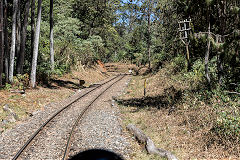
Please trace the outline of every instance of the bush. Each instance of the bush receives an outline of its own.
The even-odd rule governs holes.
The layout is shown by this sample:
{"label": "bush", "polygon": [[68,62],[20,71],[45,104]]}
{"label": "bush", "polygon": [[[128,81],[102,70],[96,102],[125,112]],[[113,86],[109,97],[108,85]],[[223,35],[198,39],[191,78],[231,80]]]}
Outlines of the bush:
{"label": "bush", "polygon": [[53,73],[51,69],[50,63],[44,62],[42,62],[39,66],[38,64],[37,71],[37,81],[42,83],[47,84],[50,79],[50,78]]}
{"label": "bush", "polygon": [[21,74],[17,74],[17,75],[13,77],[13,82],[12,84],[6,83],[5,85],[5,89],[7,90],[14,89],[18,89],[22,90],[28,87],[29,85],[29,76],[27,73],[22,75]]}
{"label": "bush", "polygon": [[95,63],[97,61],[95,60],[100,60],[104,61],[104,60],[106,57],[106,50],[104,46],[102,38],[99,36],[93,36],[86,40],[79,40],[75,42],[77,42],[75,48],[74,48],[76,53],[75,54],[74,59],[77,61],[81,61],[81,64],[86,65],[91,65]]}
{"label": "bush", "polygon": [[189,79],[191,79],[191,81],[195,84],[200,84],[198,83],[203,82],[204,78],[204,65],[201,59],[198,60],[193,63],[192,69],[189,73],[188,71],[186,74],[183,75],[185,76]]}
{"label": "bush", "polygon": [[219,113],[218,121],[217,119],[216,126],[215,125],[214,130],[219,136],[223,137],[228,140],[236,140],[240,138],[240,116],[239,112],[235,112],[234,114],[228,111],[223,111]]}
{"label": "bush", "polygon": [[171,63],[171,65],[172,65],[174,69],[172,70],[176,73],[179,72],[185,69],[186,64],[186,60],[185,57],[181,56],[183,55],[179,55],[173,59]]}

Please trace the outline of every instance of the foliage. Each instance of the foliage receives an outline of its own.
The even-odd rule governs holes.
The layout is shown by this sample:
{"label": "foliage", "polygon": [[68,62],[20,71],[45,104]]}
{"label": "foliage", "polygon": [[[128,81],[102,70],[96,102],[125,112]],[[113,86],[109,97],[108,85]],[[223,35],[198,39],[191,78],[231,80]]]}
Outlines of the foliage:
{"label": "foliage", "polygon": [[174,70],[175,74],[176,72],[180,72],[180,71],[184,70],[184,69],[186,65],[185,66],[186,61],[184,57],[181,55],[180,55],[176,57],[172,60],[172,63],[171,61],[173,68],[174,66]]}
{"label": "foliage", "polygon": [[8,83],[7,84],[6,82],[5,87],[4,89],[9,90],[12,88],[12,85]]}
{"label": "foliage", "polygon": [[[240,15],[239,0],[155,0],[110,0],[106,1],[98,0],[54,0],[54,41],[55,63],[55,71],[52,70],[50,64],[49,16],[50,8],[50,1],[43,1],[42,6],[42,17],[40,39],[37,69],[37,78],[39,82],[47,83],[53,74],[62,75],[79,65],[88,66],[93,65],[98,59],[104,62],[115,61],[130,61],[138,65],[146,65],[149,60],[148,54],[150,50],[151,55],[150,60],[153,65],[153,71],[157,72],[162,65],[166,63],[170,63],[169,74],[179,74],[178,78],[188,82],[191,87],[188,91],[185,91],[185,98],[189,100],[194,94],[200,101],[204,101],[208,104],[212,104],[219,116],[215,123],[213,130],[219,135],[226,138],[238,137],[239,133],[239,116],[239,96],[233,94],[229,95],[227,92],[240,93],[240,79],[239,75],[240,71],[240,58],[239,54],[240,40]],[[13,84],[4,83],[7,90],[13,88],[23,89],[28,86],[29,75],[31,68],[32,59],[31,42],[31,24],[28,24],[24,64],[24,70],[22,75],[15,74]],[[186,72],[186,50],[185,46],[179,39],[178,22],[187,19],[191,19],[191,30],[189,50],[190,51],[191,69]],[[11,43],[10,38],[13,9],[13,2],[9,1],[5,28],[8,33],[6,37],[7,42]],[[21,21],[24,17],[25,2],[20,4],[21,12]],[[211,44],[208,58],[206,53],[208,40]],[[209,84],[206,78],[207,69],[212,83]],[[5,73],[0,73],[5,78],[4,82],[8,82]],[[198,36],[193,36],[201,31],[205,33]],[[210,28],[211,36],[206,35]],[[0,58],[1,62],[5,62],[4,58]],[[7,44],[0,47],[5,47],[7,52]],[[16,62],[19,58],[17,52]],[[4,68],[0,66],[1,72]],[[37,12],[37,5],[34,11]],[[218,42],[215,39],[220,38]],[[228,109],[225,105],[229,105]]]}
{"label": "foliage", "polygon": [[11,84],[7,83],[6,82],[5,87],[4,89],[8,90],[15,89],[24,90],[28,87],[29,83],[29,76],[28,74],[24,74],[20,75],[22,74],[17,74],[17,75],[13,77],[13,83]]}
{"label": "foliage", "polygon": [[240,138],[240,115],[238,109],[237,110],[236,108],[231,111],[224,111],[224,110],[220,112],[215,126],[214,127],[214,131],[220,136],[225,138],[222,139],[228,140],[235,141]]}

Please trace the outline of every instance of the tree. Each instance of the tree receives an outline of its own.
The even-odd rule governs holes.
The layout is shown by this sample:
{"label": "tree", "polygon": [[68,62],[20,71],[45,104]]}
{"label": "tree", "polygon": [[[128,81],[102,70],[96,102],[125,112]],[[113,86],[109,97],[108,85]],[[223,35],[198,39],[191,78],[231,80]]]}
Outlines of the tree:
{"label": "tree", "polygon": [[21,0],[18,0],[18,4],[17,17],[16,32],[16,57],[18,57],[19,59],[20,54],[20,50],[21,44],[20,46],[21,40]]}
{"label": "tree", "polygon": [[[211,27],[210,14],[208,13],[208,18],[207,20],[209,25],[208,28],[208,35],[207,39],[208,37],[207,44],[207,48],[205,56],[205,76],[206,76],[209,88],[210,88],[211,84],[211,80],[209,74],[209,69],[208,64],[209,66],[208,62],[209,64],[209,58],[210,46],[211,44],[210,39],[211,33],[210,33],[211,31]],[[208,12],[210,11],[210,6],[208,9]]]}
{"label": "tree", "polygon": [[4,18],[3,13],[3,3],[5,2],[1,1],[0,4],[0,88],[2,85],[2,79],[3,67],[4,51],[4,21],[3,16]]}
{"label": "tree", "polygon": [[151,67],[151,18],[153,7],[153,2],[152,0],[148,0],[147,5],[148,6],[147,9],[147,15],[148,29],[148,33],[147,42],[148,50],[147,48],[148,52],[148,58],[149,70]]}
{"label": "tree", "polygon": [[7,0],[5,0],[4,3],[5,3],[4,8],[4,46],[5,44],[4,50],[5,48],[4,52],[5,51],[4,58],[5,64],[4,62],[5,73],[6,83],[10,82],[9,81],[9,49],[8,34],[8,17],[7,19],[8,15],[8,9]]}
{"label": "tree", "polygon": [[31,52],[33,55],[34,42],[35,28],[35,0],[31,0]]}
{"label": "tree", "polygon": [[25,3],[25,7],[24,20],[23,25],[21,33],[21,41],[20,52],[18,58],[17,71],[18,74],[22,74],[23,72],[23,68],[24,62],[26,43],[27,29],[28,21],[30,6],[30,0],[27,0],[26,5]]}
{"label": "tree", "polygon": [[207,48],[205,56],[205,75],[207,79],[209,88],[210,88],[211,84],[211,80],[209,74],[209,66],[208,68],[209,62],[209,55],[211,42],[210,41],[210,31],[211,27],[210,20],[209,21],[208,35]]}
{"label": "tree", "polygon": [[18,0],[14,0],[13,3],[13,9],[12,24],[12,41],[10,55],[9,73],[9,80],[12,84],[13,81],[14,67],[15,54],[16,50],[16,18],[18,10]]}
{"label": "tree", "polygon": [[38,5],[37,22],[36,29],[34,37],[34,46],[33,51],[32,66],[30,80],[31,78],[31,87],[35,88],[36,86],[36,72],[37,66],[38,50],[39,42],[40,30],[41,20],[42,4],[42,0],[38,0]]}
{"label": "tree", "polygon": [[99,35],[104,39],[105,39],[103,34],[102,36],[101,33],[104,33],[103,30],[106,29],[107,25],[112,25],[113,21],[114,23],[114,18],[112,14],[113,14],[111,10],[110,5],[112,1],[94,0],[74,0],[74,4],[73,6],[74,14],[73,12],[74,17],[78,18],[83,24],[81,29],[82,31],[81,38],[86,39],[94,35]]}
{"label": "tree", "polygon": [[53,0],[50,0],[50,53],[51,67],[53,71],[54,69],[54,47],[53,32]]}

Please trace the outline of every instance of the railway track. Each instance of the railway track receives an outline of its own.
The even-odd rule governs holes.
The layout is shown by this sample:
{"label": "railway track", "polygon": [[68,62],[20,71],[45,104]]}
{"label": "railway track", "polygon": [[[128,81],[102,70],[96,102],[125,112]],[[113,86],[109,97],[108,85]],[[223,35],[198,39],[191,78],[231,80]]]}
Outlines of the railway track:
{"label": "railway track", "polygon": [[74,134],[74,132],[76,128],[80,122],[83,116],[91,106],[97,100],[110,88],[115,84],[121,80],[127,75],[125,74],[120,74],[107,81],[88,91],[84,94],[71,101],[71,102],[67,104],[54,114],[36,130],[34,133],[21,148],[15,155],[12,159],[15,160],[19,158],[30,146],[36,138],[37,137],[44,131],[51,122],[53,126],[54,122],[55,124],[54,119],[57,123],[56,117],[60,116],[63,112],[67,110],[68,108],[75,107],[74,104],[82,102],[79,100],[81,100],[88,95],[93,94],[95,90],[96,92],[100,89],[100,93],[94,95],[94,97],[92,100],[88,101],[87,105],[81,107],[81,111],[78,114],[77,118],[75,119],[73,124],[69,133],[66,133],[69,135],[67,139],[64,152],[62,158],[64,160],[68,158],[70,149]]}

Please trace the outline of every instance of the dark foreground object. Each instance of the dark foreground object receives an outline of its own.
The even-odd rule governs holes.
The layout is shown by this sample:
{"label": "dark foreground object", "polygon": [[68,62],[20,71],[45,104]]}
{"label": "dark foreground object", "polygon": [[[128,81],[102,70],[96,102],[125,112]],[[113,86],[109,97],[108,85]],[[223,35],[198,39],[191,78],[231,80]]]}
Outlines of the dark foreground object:
{"label": "dark foreground object", "polygon": [[93,150],[88,150],[80,153],[76,155],[69,159],[70,160],[122,160],[124,159],[120,157],[120,156],[113,152],[105,150],[97,149],[91,149]]}

